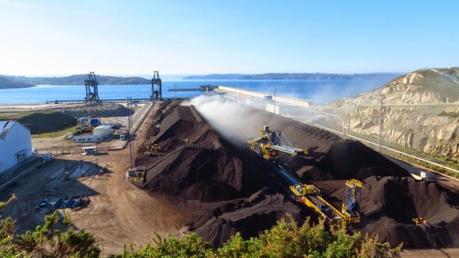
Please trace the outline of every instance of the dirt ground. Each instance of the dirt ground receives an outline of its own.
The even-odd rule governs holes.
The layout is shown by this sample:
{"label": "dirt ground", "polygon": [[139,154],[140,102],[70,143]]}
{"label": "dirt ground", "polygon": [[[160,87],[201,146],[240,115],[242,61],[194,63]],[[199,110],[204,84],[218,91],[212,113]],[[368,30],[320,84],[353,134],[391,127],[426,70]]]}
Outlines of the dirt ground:
{"label": "dirt ground", "polygon": [[[201,204],[197,201],[180,201],[152,192],[148,193],[132,185],[127,181],[126,172],[129,162],[129,150],[125,149],[98,156],[84,156],[77,154],[59,156],[56,160],[35,171],[14,184],[6,191],[0,192],[0,200],[7,199],[12,192],[18,197],[4,211],[0,212],[0,216],[13,216],[17,221],[20,230],[31,228],[42,220],[46,211],[37,211],[35,208],[44,197],[67,196],[88,196],[90,201],[87,207],[79,210],[67,210],[72,222],[77,228],[84,229],[94,234],[102,249],[102,256],[120,252],[125,245],[132,244],[139,246],[151,241],[157,233],[162,236],[181,233],[192,215],[197,216],[196,211],[190,211],[189,207],[197,207]],[[410,250],[403,253],[403,257],[455,257],[456,249],[438,249],[434,250]],[[69,181],[62,180],[62,175],[65,170],[83,167],[96,171],[101,167],[107,168],[108,172],[103,174],[92,174],[88,176],[79,176]],[[150,114],[139,130],[134,145],[134,149],[138,148],[147,137],[148,127],[152,124],[153,114]],[[283,201],[271,197],[262,203],[270,209],[277,203]],[[208,204],[200,210],[203,214],[213,210]],[[293,133],[299,128],[283,128]],[[322,143],[324,135],[315,135],[314,138],[320,138]],[[43,145],[51,142],[43,141]],[[186,142],[191,141],[186,137]],[[152,112],[156,111],[155,107]]]}
{"label": "dirt ground", "polygon": [[[105,117],[101,118],[103,124],[112,123],[118,123],[121,125],[121,129],[115,130],[115,135],[112,139],[103,141],[98,143],[78,143],[68,139],[68,136],[70,136],[70,132],[62,135],[56,136],[45,137],[41,136],[32,136],[32,142],[35,149],[41,153],[48,152],[70,151],[72,153],[76,152],[74,150],[80,151],[79,148],[86,146],[96,146],[101,149],[108,149],[110,148],[117,149],[121,146],[124,146],[124,143],[119,140],[120,139],[115,136],[121,132],[128,129],[128,116],[114,116],[112,117]],[[148,105],[141,104],[134,107],[135,112],[132,116],[132,124],[135,125],[139,122],[144,112],[148,109]],[[0,114],[2,109],[0,107]]]}
{"label": "dirt ground", "polygon": [[[58,156],[54,161],[25,176],[0,194],[2,200],[14,193],[17,197],[4,211],[0,212],[0,217],[11,216],[16,219],[19,230],[31,229],[42,220],[47,211],[37,209],[40,201],[47,197],[52,198],[71,196],[86,196],[90,199],[88,206],[78,210],[66,209],[74,226],[80,229],[84,229],[94,234],[102,249],[102,256],[120,252],[124,246],[131,244],[137,246],[144,245],[154,239],[156,233],[162,236],[173,234],[178,234],[183,225],[183,212],[178,211],[176,207],[162,197],[151,195],[132,185],[126,179],[126,172],[129,162],[129,149],[125,149],[98,156],[84,156],[76,154]],[[79,176],[70,181],[62,179],[64,172],[74,168],[81,168],[84,164],[85,168],[97,171],[101,167],[105,167],[109,172],[102,174],[92,174],[88,176]],[[145,123],[140,126],[134,146],[138,146],[145,137],[145,124],[149,124],[148,117]]]}
{"label": "dirt ground", "polygon": [[[98,193],[91,197],[89,206],[78,211],[70,211],[71,222],[78,228],[81,228],[93,233],[103,249],[103,255],[116,253],[122,250],[123,246],[132,243],[136,245],[143,245],[150,241],[154,238],[155,233],[163,236],[177,233],[181,227],[181,214],[176,211],[170,204],[158,197],[158,198],[148,194],[132,185],[126,180],[125,173],[128,167],[126,163],[129,155],[127,151],[122,151],[114,152],[104,157],[90,157],[86,159],[95,162],[108,164],[107,167],[111,173],[99,178],[82,178],[81,183]],[[66,159],[79,158],[72,156],[67,156]]]}

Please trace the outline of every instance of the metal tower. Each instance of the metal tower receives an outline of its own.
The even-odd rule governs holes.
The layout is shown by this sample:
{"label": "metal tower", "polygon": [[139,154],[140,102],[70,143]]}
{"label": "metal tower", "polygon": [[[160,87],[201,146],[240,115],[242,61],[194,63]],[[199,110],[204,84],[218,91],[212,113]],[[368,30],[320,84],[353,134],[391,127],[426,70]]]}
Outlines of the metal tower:
{"label": "metal tower", "polygon": [[151,100],[162,100],[162,81],[159,75],[159,73],[158,71],[154,71],[154,73],[153,77],[151,81],[152,85],[152,91]]}
{"label": "metal tower", "polygon": [[97,102],[99,101],[98,88],[98,84],[95,73],[94,72],[90,72],[88,75],[88,79],[87,79],[84,81],[86,90],[86,94],[85,101],[88,102]]}

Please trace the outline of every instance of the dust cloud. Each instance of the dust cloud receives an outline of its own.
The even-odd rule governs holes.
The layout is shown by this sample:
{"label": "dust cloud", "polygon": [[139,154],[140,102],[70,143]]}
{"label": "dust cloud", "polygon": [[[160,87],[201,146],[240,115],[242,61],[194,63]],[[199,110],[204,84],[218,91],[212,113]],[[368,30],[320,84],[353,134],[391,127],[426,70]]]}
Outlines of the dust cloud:
{"label": "dust cloud", "polygon": [[191,100],[189,104],[194,105],[200,113],[221,135],[237,144],[244,144],[249,139],[256,136],[259,129],[259,124],[263,123],[257,115],[253,114],[253,107],[252,110],[244,100],[238,100],[218,95],[209,95],[211,96],[201,95]]}
{"label": "dust cloud", "polygon": [[[200,113],[222,136],[236,144],[245,144],[247,140],[257,136],[260,125],[270,121],[260,119],[260,115],[254,113],[254,107],[265,110],[268,103],[258,99],[256,103],[247,99],[238,99],[227,96],[219,95],[201,95],[183,104],[195,106]],[[286,106],[281,105],[279,115],[291,118],[300,122],[312,124],[316,122],[320,122],[331,119],[332,114],[323,112],[320,108],[314,107],[307,108]],[[333,119],[337,119],[335,116]]]}

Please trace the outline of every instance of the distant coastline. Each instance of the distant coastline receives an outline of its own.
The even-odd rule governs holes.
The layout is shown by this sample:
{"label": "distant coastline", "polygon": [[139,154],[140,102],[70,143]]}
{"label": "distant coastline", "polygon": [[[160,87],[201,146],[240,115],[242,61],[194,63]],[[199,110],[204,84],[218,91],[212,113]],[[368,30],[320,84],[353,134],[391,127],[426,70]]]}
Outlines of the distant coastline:
{"label": "distant coastline", "polygon": [[[60,77],[36,77],[18,76],[0,75],[0,89],[23,88],[33,87],[37,85],[82,85],[87,77],[84,73],[80,75],[75,75]],[[138,77],[130,77],[108,76],[101,75],[96,77],[100,85],[116,85],[139,84],[149,84],[150,80],[144,78]]]}
{"label": "distant coastline", "polygon": [[0,77],[0,89],[8,89],[25,88],[34,87],[35,85],[27,83],[17,81],[9,80],[9,79],[4,77]]}
{"label": "distant coastline", "polygon": [[377,73],[355,74],[344,74],[322,73],[266,73],[262,74],[219,74],[197,75],[192,75],[183,77],[184,80],[313,80],[336,79],[355,79],[359,78],[366,79],[378,78],[391,76],[393,77],[401,75],[397,73]]}

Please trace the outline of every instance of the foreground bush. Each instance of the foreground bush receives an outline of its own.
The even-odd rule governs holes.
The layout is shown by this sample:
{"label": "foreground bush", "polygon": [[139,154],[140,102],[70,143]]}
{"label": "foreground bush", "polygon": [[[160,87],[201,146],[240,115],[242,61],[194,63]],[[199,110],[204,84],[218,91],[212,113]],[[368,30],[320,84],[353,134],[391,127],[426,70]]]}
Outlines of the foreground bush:
{"label": "foreground bush", "polygon": [[402,246],[392,249],[388,243],[381,243],[376,239],[361,235],[360,233],[348,234],[343,226],[331,229],[329,233],[325,228],[323,223],[312,226],[307,222],[300,227],[291,219],[286,220],[281,220],[271,229],[265,231],[257,237],[244,240],[239,233],[235,235],[221,247],[217,249],[212,248],[200,238],[197,234],[193,233],[188,234],[181,238],[173,237],[162,239],[158,235],[154,245],[149,245],[138,250],[131,247],[125,249],[123,254],[113,257],[120,258],[169,257],[331,257],[370,257],[387,258],[397,256]]}
{"label": "foreground bush", "polygon": [[[46,216],[43,225],[38,226],[32,231],[28,231],[23,234],[16,234],[14,222],[11,218],[0,220],[0,257],[10,258],[15,257],[77,257],[94,258],[99,257],[100,251],[93,236],[83,230],[76,231],[69,225],[64,220],[60,220],[57,211],[51,215]],[[63,229],[62,232],[59,228]]]}
{"label": "foreground bush", "polygon": [[[213,248],[195,233],[190,233],[180,237],[169,237],[164,239],[157,235],[153,243],[142,248],[126,247],[121,254],[112,256],[112,258],[182,257],[296,257],[395,257],[401,248],[391,248],[388,243],[380,243],[375,238],[363,237],[360,233],[348,234],[343,226],[326,231],[323,223],[312,226],[307,222],[299,227],[290,217],[287,220],[281,220],[272,228],[263,232],[260,236],[244,240],[240,234],[236,234],[220,248]],[[46,217],[43,225],[37,226],[35,230],[16,235],[13,219],[6,219],[0,220],[0,257],[84,257],[91,258],[100,256],[100,250],[93,236],[83,230],[75,231],[65,220],[59,218],[58,212]]]}

